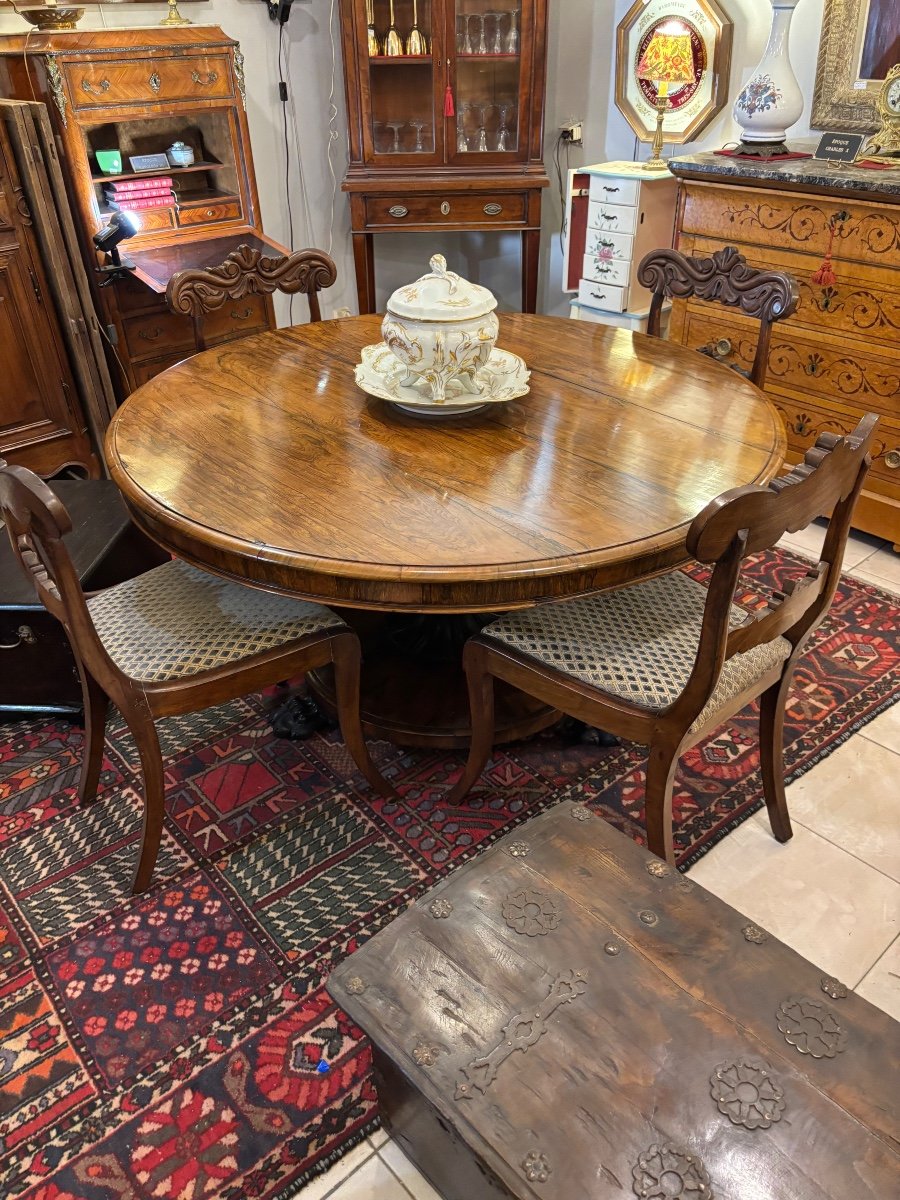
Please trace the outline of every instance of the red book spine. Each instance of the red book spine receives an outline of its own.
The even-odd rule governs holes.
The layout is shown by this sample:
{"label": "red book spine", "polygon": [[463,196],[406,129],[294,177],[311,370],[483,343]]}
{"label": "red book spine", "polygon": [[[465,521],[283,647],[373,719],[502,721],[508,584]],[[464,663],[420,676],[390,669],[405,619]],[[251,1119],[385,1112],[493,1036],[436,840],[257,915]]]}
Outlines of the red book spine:
{"label": "red book spine", "polygon": [[107,193],[107,198],[111,201],[115,201],[121,204],[128,204],[140,200],[148,200],[165,201],[174,194],[172,189],[160,189],[119,194],[113,194]]}
{"label": "red book spine", "polygon": [[156,197],[139,198],[123,197],[108,200],[110,207],[118,210],[122,209],[136,211],[169,206],[174,204],[174,197],[169,193],[160,192]]}
{"label": "red book spine", "polygon": [[104,184],[115,195],[145,191],[170,190],[173,182],[172,177],[154,177],[129,181],[111,181]]}

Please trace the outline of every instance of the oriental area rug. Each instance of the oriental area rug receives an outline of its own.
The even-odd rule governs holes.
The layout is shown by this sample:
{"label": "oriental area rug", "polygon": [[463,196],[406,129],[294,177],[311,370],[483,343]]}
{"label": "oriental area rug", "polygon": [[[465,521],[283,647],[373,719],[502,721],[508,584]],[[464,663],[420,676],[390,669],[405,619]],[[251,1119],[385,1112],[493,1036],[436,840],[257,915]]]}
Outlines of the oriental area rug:
{"label": "oriental area rug", "polygon": [[[322,987],[332,967],[434,883],[505,832],[562,799],[579,799],[637,840],[642,834],[643,749],[627,744],[605,748],[568,740],[557,731],[498,750],[469,802],[450,810],[441,800],[462,765],[462,754],[405,751],[382,743],[372,747],[402,799],[388,803],[367,789],[334,733],[294,743],[274,738],[265,714],[271,698],[258,696],[160,725],[166,768],[168,822],[152,889],[139,899],[127,895],[140,823],[135,750],[118,719],[110,722],[100,794],[86,809],[74,804],[82,731],[61,721],[21,722],[0,728],[0,1195],[8,1200],[269,1200],[289,1197],[375,1127],[377,1112],[366,1042]],[[797,674],[785,724],[787,773],[796,777],[900,696],[897,599],[846,577]],[[676,841],[682,864],[689,864],[762,805],[754,712],[748,709],[683,758],[676,785]],[[753,561],[737,598],[748,609],[806,566],[793,556],[774,554]]]}

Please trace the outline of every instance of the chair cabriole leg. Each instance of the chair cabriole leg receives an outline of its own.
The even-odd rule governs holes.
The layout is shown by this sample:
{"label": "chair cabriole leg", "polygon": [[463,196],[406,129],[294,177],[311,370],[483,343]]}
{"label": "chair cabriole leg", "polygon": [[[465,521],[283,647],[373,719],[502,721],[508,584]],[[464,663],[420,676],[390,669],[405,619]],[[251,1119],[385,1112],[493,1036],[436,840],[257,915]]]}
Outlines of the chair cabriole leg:
{"label": "chair cabriole leg", "polygon": [[785,842],[791,838],[793,833],[788,809],[784,784],[783,740],[784,710],[792,672],[788,669],[779,683],[772,686],[760,697],[759,737],[760,741],[760,768],[765,799],[773,834],[778,841]]}
{"label": "chair cabriole leg", "polygon": [[140,894],[149,887],[158,855],[164,821],[164,777],[161,751],[157,733],[153,721],[147,715],[132,711],[123,714],[135,740],[140,758],[144,788],[143,826],[138,860],[132,886],[132,894]]}
{"label": "chair cabriole leg", "polygon": [[86,805],[96,797],[102,763],[105,741],[105,725],[109,702],[107,695],[78,659],[78,669],[81,682],[84,710],[84,738],[83,759],[78,791],[79,802]]}

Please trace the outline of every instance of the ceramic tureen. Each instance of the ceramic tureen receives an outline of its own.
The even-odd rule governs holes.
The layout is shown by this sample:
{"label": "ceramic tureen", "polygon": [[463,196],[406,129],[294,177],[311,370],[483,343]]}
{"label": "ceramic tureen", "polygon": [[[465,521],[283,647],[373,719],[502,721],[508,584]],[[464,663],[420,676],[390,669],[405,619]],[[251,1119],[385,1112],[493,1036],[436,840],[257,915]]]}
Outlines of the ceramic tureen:
{"label": "ceramic tureen", "polygon": [[481,396],[485,385],[476,375],[487,363],[497,340],[498,321],[494,311],[497,305],[495,297],[484,287],[467,281],[448,269],[445,258],[437,253],[430,260],[431,271],[415,282],[395,291],[388,302],[382,329],[384,343],[407,370],[399,381],[402,386],[409,386],[420,380],[427,384],[434,402],[443,403],[447,396],[447,384],[458,379],[464,390],[474,396]]}

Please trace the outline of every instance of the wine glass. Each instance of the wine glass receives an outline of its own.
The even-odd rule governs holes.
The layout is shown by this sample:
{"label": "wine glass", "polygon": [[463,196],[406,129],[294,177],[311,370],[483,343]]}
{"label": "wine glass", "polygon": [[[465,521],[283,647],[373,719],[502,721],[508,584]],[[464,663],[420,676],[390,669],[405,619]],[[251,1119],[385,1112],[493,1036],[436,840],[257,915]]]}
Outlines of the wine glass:
{"label": "wine glass", "polygon": [[479,125],[476,144],[476,151],[481,152],[487,152],[488,150],[486,130],[485,126],[486,122],[486,115],[494,105],[489,104],[476,105],[479,115]]}
{"label": "wine glass", "polygon": [[469,34],[469,27],[470,19],[468,14],[458,14],[457,19],[457,50],[458,54],[472,54],[472,47]]}
{"label": "wine glass", "polygon": [[500,117],[500,126],[498,131],[497,146],[497,151],[509,151],[511,147],[510,144],[510,134],[508,124],[509,116],[516,112],[516,104],[508,102],[503,102],[498,105]]}
{"label": "wine glass", "polygon": [[374,22],[373,0],[367,0],[366,6],[367,14],[367,34],[368,52],[371,57],[381,56],[381,44],[376,32]]}
{"label": "wine glass", "polygon": [[404,128],[407,122],[404,119],[399,121],[386,121],[385,123],[387,128],[393,130],[393,144],[390,152],[397,154],[401,152],[400,135],[400,130]]}
{"label": "wine glass", "polygon": [[490,53],[494,55],[502,55],[504,52],[504,47],[501,26],[502,19],[504,14],[499,11],[496,11],[485,14],[494,20],[494,33],[491,45]]}
{"label": "wine glass", "polygon": [[384,141],[385,121],[378,119],[373,119],[373,145],[376,153],[383,152]]}
{"label": "wine glass", "polygon": [[506,38],[506,45],[505,49],[507,54],[518,54],[519,50],[519,36],[518,21],[519,13],[516,8],[509,13],[511,23],[509,31]]}
{"label": "wine glass", "polygon": [[467,103],[460,106],[457,115],[457,153],[467,153],[469,150],[469,140],[465,128],[466,118],[471,106]]}
{"label": "wine glass", "polygon": [[428,44],[426,37],[420,30],[418,26],[417,0],[413,0],[413,25],[406,42],[406,54],[412,56],[424,56],[429,53]]}
{"label": "wine glass", "polygon": [[426,148],[423,142],[423,130],[431,128],[426,120],[418,119],[411,119],[409,124],[416,132],[415,152],[420,153],[426,152]]}
{"label": "wine glass", "polygon": [[473,14],[476,21],[478,30],[477,41],[473,48],[473,52],[480,55],[484,55],[488,53],[485,32],[485,14]]}

